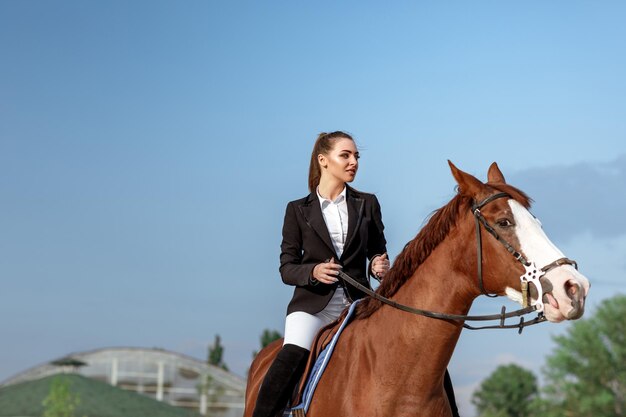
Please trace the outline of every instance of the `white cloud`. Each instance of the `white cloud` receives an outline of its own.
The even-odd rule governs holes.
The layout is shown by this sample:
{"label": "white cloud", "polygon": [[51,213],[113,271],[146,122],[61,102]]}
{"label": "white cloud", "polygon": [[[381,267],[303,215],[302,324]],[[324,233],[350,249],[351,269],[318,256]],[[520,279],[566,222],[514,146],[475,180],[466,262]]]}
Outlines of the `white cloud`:
{"label": "white cloud", "polygon": [[474,406],[471,402],[472,394],[480,387],[480,382],[474,382],[474,383],[458,386],[455,385],[454,389],[455,391],[455,396],[460,415],[467,417],[473,417],[477,414]]}

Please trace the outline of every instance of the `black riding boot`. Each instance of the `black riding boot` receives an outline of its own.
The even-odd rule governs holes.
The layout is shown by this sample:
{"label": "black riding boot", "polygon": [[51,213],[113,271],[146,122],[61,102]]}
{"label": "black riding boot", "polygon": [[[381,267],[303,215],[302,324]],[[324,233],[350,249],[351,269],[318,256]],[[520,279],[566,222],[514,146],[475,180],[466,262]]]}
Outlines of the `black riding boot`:
{"label": "black riding boot", "polygon": [[458,409],[456,403],[455,396],[453,388],[451,379],[447,370],[446,370],[444,378],[444,386],[452,412],[453,417],[459,417]]}
{"label": "black riding boot", "polygon": [[277,413],[285,408],[304,370],[309,354],[308,350],[292,344],[286,344],[279,352],[277,356],[267,372],[261,385],[252,417],[276,417]]}

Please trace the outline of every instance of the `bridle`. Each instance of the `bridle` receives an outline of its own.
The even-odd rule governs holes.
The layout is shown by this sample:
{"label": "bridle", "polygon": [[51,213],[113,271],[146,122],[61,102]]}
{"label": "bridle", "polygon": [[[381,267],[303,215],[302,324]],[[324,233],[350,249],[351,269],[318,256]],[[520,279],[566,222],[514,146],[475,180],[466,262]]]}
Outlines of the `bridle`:
{"label": "bridle", "polygon": [[[499,325],[475,327],[463,323],[463,327],[471,330],[492,329],[504,329],[517,328],[520,334],[525,327],[546,321],[543,311],[543,289],[540,278],[552,269],[564,265],[572,265],[578,270],[576,262],[567,258],[561,258],[539,269],[536,266],[534,262],[530,262],[508,242],[498,234],[481,213],[480,209],[494,200],[501,198],[512,198],[509,194],[501,192],[490,196],[479,202],[472,205],[472,212],[475,218],[476,226],[477,250],[477,269],[478,283],[481,293],[489,297],[497,297],[497,294],[489,294],[485,289],[483,281],[482,260],[482,244],[481,225],[499,242],[503,245],[512,256],[524,266],[525,272],[520,277],[523,300],[523,308],[508,313],[503,305],[500,314],[473,316],[442,313],[419,309],[401,304],[385,297],[358,282],[347,274],[340,270],[337,275],[351,285],[377,300],[400,310],[426,317],[450,321],[487,321],[500,320]],[[529,283],[534,284],[537,290],[537,300],[533,302],[529,290]],[[539,313],[537,317],[529,321],[525,321],[523,316],[535,311]],[[521,317],[518,324],[505,324],[506,318]]]}
{"label": "bridle", "polygon": [[[483,282],[482,263],[482,238],[480,225],[482,225],[497,241],[501,243],[514,258],[524,266],[525,270],[524,274],[520,276],[522,294],[523,298],[523,307],[528,307],[529,304],[535,306],[535,310],[539,313],[543,312],[543,304],[542,300],[543,290],[540,278],[552,269],[564,265],[573,265],[577,270],[578,267],[576,262],[567,258],[561,258],[539,269],[536,267],[535,263],[529,261],[507,241],[498,234],[494,228],[490,225],[482,214],[480,209],[489,203],[500,198],[512,198],[508,193],[501,192],[488,197],[472,206],[472,212],[475,218],[477,243],[477,273],[479,285],[482,294],[488,297],[497,297],[499,294],[490,294],[485,290]],[[532,303],[528,283],[534,284],[536,288],[538,296],[536,301]]]}

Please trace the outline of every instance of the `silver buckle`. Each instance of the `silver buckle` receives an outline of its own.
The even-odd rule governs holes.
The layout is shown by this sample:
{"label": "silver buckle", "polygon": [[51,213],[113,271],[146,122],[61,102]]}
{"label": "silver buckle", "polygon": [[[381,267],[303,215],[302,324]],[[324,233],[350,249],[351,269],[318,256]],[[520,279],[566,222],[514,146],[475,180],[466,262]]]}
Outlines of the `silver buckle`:
{"label": "silver buckle", "polygon": [[[539,279],[545,274],[541,269],[537,268],[534,262],[530,262],[530,265],[524,265],[525,269],[525,273],[519,277],[522,284],[522,288],[530,283],[534,284],[537,290],[538,294],[537,300],[533,302],[531,298],[531,305],[535,307],[536,311],[539,313],[543,312],[544,308],[544,305],[542,301],[543,293],[542,285]],[[526,297],[523,293],[524,303],[526,303]],[[530,298],[530,295],[527,297]]]}

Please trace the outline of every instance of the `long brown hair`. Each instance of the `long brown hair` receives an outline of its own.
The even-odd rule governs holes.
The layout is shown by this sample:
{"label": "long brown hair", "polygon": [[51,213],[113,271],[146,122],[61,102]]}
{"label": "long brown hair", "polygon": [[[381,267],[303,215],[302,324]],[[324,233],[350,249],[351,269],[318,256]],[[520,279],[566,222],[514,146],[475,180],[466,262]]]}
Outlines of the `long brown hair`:
{"label": "long brown hair", "polygon": [[321,154],[328,155],[330,151],[334,148],[337,139],[348,139],[354,141],[354,139],[349,134],[342,131],[333,131],[335,132],[327,133],[323,132],[319,134],[314,145],[310,162],[308,182],[310,192],[314,192],[319,184],[321,177],[321,171],[318,160],[318,155]]}

